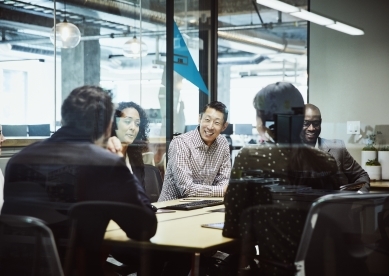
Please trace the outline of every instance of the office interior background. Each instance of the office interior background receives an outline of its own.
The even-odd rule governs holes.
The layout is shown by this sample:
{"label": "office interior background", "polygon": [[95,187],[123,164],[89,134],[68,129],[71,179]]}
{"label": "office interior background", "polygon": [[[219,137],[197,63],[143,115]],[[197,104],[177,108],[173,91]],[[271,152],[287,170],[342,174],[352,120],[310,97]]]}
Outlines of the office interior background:
{"label": "office interior background", "polygon": [[[360,162],[360,152],[367,134],[375,133],[377,126],[388,124],[386,111],[388,102],[389,42],[387,34],[389,4],[384,0],[369,1],[365,0],[294,0],[285,2],[364,30],[364,35],[352,36],[323,27],[260,5],[250,0],[177,1],[151,0],[79,1],[75,0],[57,1],[37,0],[23,1],[0,0],[0,123],[4,125],[31,124],[49,124],[53,132],[60,126],[60,108],[63,100],[73,88],[86,84],[100,85],[113,93],[114,101],[135,101],[148,111],[151,122],[150,136],[170,138],[173,132],[184,132],[186,125],[197,125],[199,110],[209,100],[218,99],[226,104],[230,111],[230,124],[251,124],[255,135],[255,114],[252,104],[253,97],[263,86],[278,81],[292,82],[301,92],[305,101],[316,105],[321,109],[323,120],[322,137],[342,139],[355,159]],[[192,80],[172,71],[174,59],[169,60],[169,53],[173,53],[174,43],[168,44],[169,29],[176,24],[208,91],[201,91]],[[82,41],[74,48],[67,49],[54,46],[50,39],[54,22],[59,23],[65,20],[79,27]],[[145,53],[135,58],[124,52],[125,46],[133,37],[144,45]],[[360,121],[360,134],[347,134],[347,121]],[[389,142],[389,133],[383,132],[379,138],[381,143]]]}

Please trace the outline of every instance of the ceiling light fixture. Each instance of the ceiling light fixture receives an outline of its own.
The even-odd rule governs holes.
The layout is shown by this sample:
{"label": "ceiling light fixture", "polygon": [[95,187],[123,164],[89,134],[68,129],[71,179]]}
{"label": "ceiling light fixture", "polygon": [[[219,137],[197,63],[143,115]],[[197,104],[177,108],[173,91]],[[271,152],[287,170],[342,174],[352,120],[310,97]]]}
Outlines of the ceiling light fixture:
{"label": "ceiling light fixture", "polygon": [[340,22],[335,22],[335,23],[330,25],[326,25],[326,27],[333,29],[338,31],[345,32],[346,29],[347,31],[347,33],[351,35],[360,35],[365,34],[361,30],[348,25],[344,24]]}
{"label": "ceiling light fixture", "polygon": [[0,62],[11,62],[26,61],[32,61],[45,62],[45,59],[20,59],[16,60],[0,60]]}
{"label": "ceiling light fixture", "polygon": [[[127,41],[123,46],[123,55],[126,57],[134,58],[134,59],[146,56],[148,52],[148,48],[146,44],[142,41],[137,38],[135,34],[134,34],[133,38]],[[135,14],[136,16],[135,9],[135,5],[134,8],[134,30],[135,28]]]}
{"label": "ceiling light fixture", "polygon": [[259,4],[289,14],[298,18],[312,22],[316,24],[324,26],[347,34],[352,35],[362,35],[364,34],[363,30],[358,29],[354,27],[336,21],[299,8],[285,3],[281,1],[275,0],[255,0]]}
{"label": "ceiling light fixture", "polygon": [[61,23],[56,24],[56,26],[52,28],[51,34],[50,35],[50,39],[53,44],[54,44],[54,40],[56,40],[56,47],[63,48],[72,48],[76,47],[79,43],[81,39],[81,35],[80,31],[77,26],[71,23],[68,23],[66,17],[66,2],[64,2],[64,21]]}
{"label": "ceiling light fixture", "polygon": [[137,38],[134,34],[134,37],[126,42],[123,46],[123,55],[127,57],[134,58],[144,57],[146,56],[148,52],[148,48],[146,44],[138,39]]}

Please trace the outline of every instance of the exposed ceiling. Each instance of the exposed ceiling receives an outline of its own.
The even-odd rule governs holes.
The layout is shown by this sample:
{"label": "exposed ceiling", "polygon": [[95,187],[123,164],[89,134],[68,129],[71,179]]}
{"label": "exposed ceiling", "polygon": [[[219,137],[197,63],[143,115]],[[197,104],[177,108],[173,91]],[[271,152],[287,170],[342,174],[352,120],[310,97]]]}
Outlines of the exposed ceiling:
{"label": "exposed ceiling", "polygon": [[[307,22],[278,12],[259,5],[251,0],[219,0],[218,34],[219,38],[219,63],[232,65],[255,64],[271,59],[279,62],[284,59],[291,59],[302,66],[306,66]],[[77,25],[82,26],[83,40],[92,40],[99,39],[101,45],[102,63],[115,69],[126,68],[137,65],[134,61],[119,57],[122,53],[122,46],[126,40],[136,34],[148,45],[150,55],[144,60],[146,64],[165,54],[165,24],[166,20],[165,9],[166,0],[154,0],[142,1],[142,8],[139,0],[128,1],[124,0],[90,0],[86,1],[72,0],[66,0],[66,7],[63,2],[56,2],[56,16],[57,22],[63,21],[66,15],[67,20]],[[1,34],[0,49],[0,60],[19,58],[30,58],[34,56],[42,56],[53,57],[54,50],[49,38],[51,29],[54,24],[54,2],[49,0],[0,0],[0,30]],[[200,10],[199,5],[204,6],[200,1],[175,0],[175,20],[181,31],[189,41],[192,37],[195,45],[199,46],[198,37],[199,20],[205,22],[210,15],[208,9]],[[286,2],[303,8],[307,7],[307,0],[295,0]],[[158,57],[154,53],[159,53]]]}

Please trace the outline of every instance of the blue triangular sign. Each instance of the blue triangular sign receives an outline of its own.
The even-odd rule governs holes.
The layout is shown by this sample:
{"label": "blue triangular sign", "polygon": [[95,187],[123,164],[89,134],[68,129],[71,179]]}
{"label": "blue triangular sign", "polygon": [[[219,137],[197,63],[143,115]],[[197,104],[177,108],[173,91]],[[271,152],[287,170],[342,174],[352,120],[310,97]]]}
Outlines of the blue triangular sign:
{"label": "blue triangular sign", "polygon": [[196,86],[203,92],[208,95],[209,93],[207,88],[192,58],[184,40],[175,22],[174,23],[174,70],[183,77],[185,78]]}

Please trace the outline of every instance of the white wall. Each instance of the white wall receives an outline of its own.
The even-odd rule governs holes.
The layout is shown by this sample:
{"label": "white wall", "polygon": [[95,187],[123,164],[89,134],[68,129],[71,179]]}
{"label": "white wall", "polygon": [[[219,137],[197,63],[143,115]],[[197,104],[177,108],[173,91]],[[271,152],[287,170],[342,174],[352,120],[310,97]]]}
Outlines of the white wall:
{"label": "white wall", "polygon": [[315,104],[321,109],[323,121],[322,137],[343,139],[348,149],[355,159],[360,162],[360,151],[363,145],[360,136],[346,134],[346,121],[360,121],[362,138],[373,131],[376,125],[383,124],[389,124],[389,0],[310,0],[311,6],[311,11],[359,28],[364,29],[365,35],[361,36],[352,36],[327,28],[311,23],[310,36],[309,69],[309,102]]}

